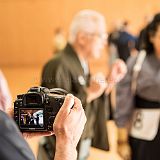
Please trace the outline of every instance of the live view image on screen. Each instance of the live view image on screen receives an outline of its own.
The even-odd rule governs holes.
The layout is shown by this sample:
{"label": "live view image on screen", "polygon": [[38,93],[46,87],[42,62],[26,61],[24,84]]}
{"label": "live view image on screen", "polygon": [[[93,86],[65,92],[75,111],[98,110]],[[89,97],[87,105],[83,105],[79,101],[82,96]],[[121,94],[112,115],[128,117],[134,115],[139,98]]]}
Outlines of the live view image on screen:
{"label": "live view image on screen", "polygon": [[44,120],[43,113],[43,109],[29,109],[31,110],[25,109],[20,109],[20,126],[23,128],[33,127],[36,128],[43,128],[44,126]]}

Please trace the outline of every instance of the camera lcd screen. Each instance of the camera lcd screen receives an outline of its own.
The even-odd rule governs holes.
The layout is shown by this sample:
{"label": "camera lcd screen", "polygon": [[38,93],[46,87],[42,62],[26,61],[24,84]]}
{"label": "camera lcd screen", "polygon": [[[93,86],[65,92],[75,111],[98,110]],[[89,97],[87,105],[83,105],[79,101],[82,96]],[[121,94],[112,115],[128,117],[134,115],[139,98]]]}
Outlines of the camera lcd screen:
{"label": "camera lcd screen", "polygon": [[44,118],[43,109],[20,109],[20,110],[19,114],[20,113],[19,119],[20,118],[19,122],[20,124],[20,128],[24,129],[33,128],[38,128],[36,129],[40,128],[40,129],[44,128]]}

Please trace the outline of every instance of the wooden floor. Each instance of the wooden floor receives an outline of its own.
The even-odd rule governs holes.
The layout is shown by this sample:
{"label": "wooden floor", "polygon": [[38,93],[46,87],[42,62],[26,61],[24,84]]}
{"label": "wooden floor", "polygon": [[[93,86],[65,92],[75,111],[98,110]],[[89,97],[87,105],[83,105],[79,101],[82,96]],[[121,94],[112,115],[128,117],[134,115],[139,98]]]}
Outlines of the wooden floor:
{"label": "wooden floor", "polygon": [[[8,81],[9,86],[13,97],[13,102],[15,99],[17,94],[25,93],[31,86],[35,86],[39,85],[41,72],[41,67],[20,67],[22,68],[16,67],[3,67],[2,70],[6,77]],[[103,151],[93,148],[91,148],[90,157],[89,156],[88,160],[120,160],[120,158],[116,152],[116,129],[114,124],[111,120],[111,122],[108,122],[107,125],[109,133],[109,138],[111,151],[107,152]],[[39,138],[33,138],[28,141],[35,155],[37,154],[37,150],[38,142]]]}

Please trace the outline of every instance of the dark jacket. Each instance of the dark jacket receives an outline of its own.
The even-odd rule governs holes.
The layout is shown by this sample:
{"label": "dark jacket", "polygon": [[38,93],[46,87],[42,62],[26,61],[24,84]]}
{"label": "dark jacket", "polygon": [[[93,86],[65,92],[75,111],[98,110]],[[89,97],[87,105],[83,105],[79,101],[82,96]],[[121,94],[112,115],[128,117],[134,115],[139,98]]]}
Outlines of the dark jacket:
{"label": "dark jacket", "polygon": [[[107,99],[104,95],[100,98],[96,100],[89,104],[86,103],[87,94],[86,93],[86,88],[88,87],[89,83],[90,75],[85,75],[82,67],[78,57],[73,48],[68,44],[62,53],[58,54],[45,65],[42,74],[42,84],[40,85],[50,88],[59,87],[64,89],[71,93],[80,99],[84,108],[87,117],[87,121],[82,137],[82,139],[89,138],[94,138],[98,136],[94,142],[94,146],[102,146],[98,148],[108,150],[108,143],[106,127],[106,109],[107,107],[105,102]],[[103,139],[100,143],[99,139]]]}
{"label": "dark jacket", "polygon": [[35,158],[29,146],[25,140],[23,138],[15,123],[14,124],[13,120],[8,117],[4,112],[0,111],[0,159],[3,160],[35,160]]}

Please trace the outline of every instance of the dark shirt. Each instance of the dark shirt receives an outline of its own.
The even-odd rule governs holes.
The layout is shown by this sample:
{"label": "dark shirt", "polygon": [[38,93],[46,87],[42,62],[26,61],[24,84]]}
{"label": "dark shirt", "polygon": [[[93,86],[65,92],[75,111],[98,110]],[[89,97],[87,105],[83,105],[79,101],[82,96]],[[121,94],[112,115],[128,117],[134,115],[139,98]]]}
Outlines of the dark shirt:
{"label": "dark shirt", "polygon": [[115,45],[117,49],[119,58],[123,59],[126,62],[129,56],[130,56],[131,50],[135,48],[136,42],[137,41],[136,37],[135,37],[129,33],[125,31],[116,31],[112,33],[111,33],[109,37],[109,44],[111,44],[111,43]]}
{"label": "dark shirt", "polygon": [[117,43],[117,47],[119,55],[119,57],[125,61],[126,62],[131,53],[131,50],[135,48],[136,41],[135,37],[134,37],[130,34],[124,31],[123,31],[121,32],[120,33],[119,38]]}
{"label": "dark shirt", "polygon": [[35,160],[35,158],[29,146],[25,140],[23,138],[21,134],[13,120],[7,116],[4,112],[0,111],[0,160]]}

